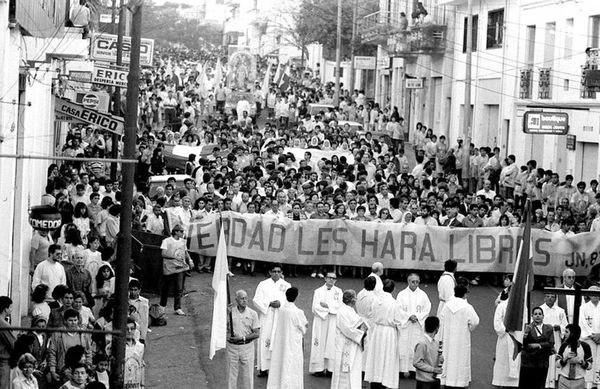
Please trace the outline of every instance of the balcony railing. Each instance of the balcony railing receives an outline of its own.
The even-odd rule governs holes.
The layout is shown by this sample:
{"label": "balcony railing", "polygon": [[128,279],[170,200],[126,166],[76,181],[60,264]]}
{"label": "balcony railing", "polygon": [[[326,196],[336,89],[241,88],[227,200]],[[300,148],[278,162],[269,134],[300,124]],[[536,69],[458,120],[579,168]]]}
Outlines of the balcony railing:
{"label": "balcony railing", "polygon": [[387,49],[389,53],[398,56],[408,56],[422,54],[440,54],[444,52],[446,48],[446,26],[440,25],[429,24],[427,25],[416,25],[407,30],[394,33],[387,38]]}
{"label": "balcony railing", "polygon": [[531,99],[532,95],[533,77],[533,68],[525,68],[520,70],[520,84],[519,99]]}
{"label": "balcony railing", "polygon": [[600,58],[599,53],[600,49],[591,49],[582,68],[581,91],[581,97],[585,98],[596,99],[596,92],[600,92]]}
{"label": "balcony railing", "polygon": [[539,71],[538,95],[538,99],[551,99],[552,97],[551,89],[552,81],[552,68],[540,68]]}
{"label": "balcony railing", "polygon": [[379,11],[363,17],[360,23],[359,28],[362,43],[381,44],[385,44],[389,35],[397,31],[408,28],[408,18],[401,21],[399,17],[390,12],[384,11]]}

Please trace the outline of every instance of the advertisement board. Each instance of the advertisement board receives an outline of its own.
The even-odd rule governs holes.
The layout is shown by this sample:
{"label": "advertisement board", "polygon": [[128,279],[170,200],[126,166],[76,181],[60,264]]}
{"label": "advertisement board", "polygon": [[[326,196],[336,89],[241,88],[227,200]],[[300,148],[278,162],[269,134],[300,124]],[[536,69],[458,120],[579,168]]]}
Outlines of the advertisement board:
{"label": "advertisement board", "polygon": [[96,110],[85,107],[84,105],[75,103],[57,96],[55,96],[55,112],[59,114],[65,114],[79,120],[79,121],[93,125],[100,129],[107,130],[122,135],[124,128],[124,122],[122,118],[102,113]]}
{"label": "advertisement board", "polygon": [[567,135],[569,128],[568,117],[568,113],[558,112],[527,111],[524,115],[523,124],[523,132],[530,134],[539,134],[562,135]]}
{"label": "advertisement board", "polygon": [[[94,35],[92,42],[91,55],[94,60],[108,62],[116,62],[117,54],[117,35],[103,33]],[[141,40],[140,55],[140,66],[152,66],[153,62],[154,46],[154,40],[142,38]],[[131,37],[125,36],[123,39],[123,64],[129,64],[131,46]]]}

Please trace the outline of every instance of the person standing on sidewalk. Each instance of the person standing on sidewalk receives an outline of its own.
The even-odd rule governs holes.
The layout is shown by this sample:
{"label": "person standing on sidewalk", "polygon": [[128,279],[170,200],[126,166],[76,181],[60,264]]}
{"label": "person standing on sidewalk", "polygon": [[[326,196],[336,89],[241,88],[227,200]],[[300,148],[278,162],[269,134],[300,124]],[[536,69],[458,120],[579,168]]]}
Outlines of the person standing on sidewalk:
{"label": "person standing on sidewalk", "polygon": [[184,231],[181,226],[175,225],[172,230],[172,236],[163,240],[161,244],[161,251],[163,259],[163,282],[161,290],[160,306],[164,312],[167,304],[169,292],[172,284],[175,288],[174,301],[175,315],[185,316],[185,312],[181,308],[181,299],[183,292],[183,287],[185,272],[193,266],[190,256],[186,249],[186,241],[182,238]]}
{"label": "person standing on sidewalk", "polygon": [[[257,312],[246,306],[248,303],[248,294],[243,290],[237,290],[235,298],[235,306],[230,306],[231,318],[231,322],[228,320],[228,327],[227,352],[226,356],[228,376],[228,389],[252,389],[254,386],[254,355],[255,349],[254,344],[254,340],[258,338],[260,333],[260,326]],[[233,326],[233,334],[230,327]]]}
{"label": "person standing on sidewalk", "polygon": [[[14,333],[8,330],[2,330],[0,333],[0,388],[8,388],[10,385],[10,371],[9,360],[14,348],[14,344],[16,340]],[[6,296],[0,296],[0,328],[6,328],[11,325],[5,320],[10,316],[12,307],[12,300]]]}

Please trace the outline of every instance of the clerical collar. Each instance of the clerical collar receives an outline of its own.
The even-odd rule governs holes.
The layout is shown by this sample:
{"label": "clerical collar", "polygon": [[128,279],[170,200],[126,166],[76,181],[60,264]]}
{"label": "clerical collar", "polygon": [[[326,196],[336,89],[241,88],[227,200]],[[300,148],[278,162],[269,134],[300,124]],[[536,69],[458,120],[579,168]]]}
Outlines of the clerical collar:
{"label": "clerical collar", "polygon": [[433,338],[429,335],[426,333],[424,333],[424,335],[427,340],[427,341],[431,343],[433,340]]}

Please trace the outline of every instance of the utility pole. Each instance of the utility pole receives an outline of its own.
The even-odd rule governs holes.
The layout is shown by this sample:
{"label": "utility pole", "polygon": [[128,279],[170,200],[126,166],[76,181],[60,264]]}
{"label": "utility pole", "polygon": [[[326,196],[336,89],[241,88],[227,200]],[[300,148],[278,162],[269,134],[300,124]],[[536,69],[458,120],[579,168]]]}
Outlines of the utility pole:
{"label": "utility pole", "polygon": [[[116,61],[117,67],[123,66],[122,65],[123,37],[125,28],[125,21],[124,0],[120,0],[119,13],[119,19],[117,31],[117,56]],[[121,116],[121,87],[115,87],[113,97],[113,115],[117,116]],[[111,157],[115,159],[119,159],[118,151],[119,137],[116,133],[112,133],[112,146]],[[117,178],[118,163],[111,163],[111,180],[114,182]],[[116,13],[115,9],[117,0],[113,0],[112,24],[113,34],[115,29],[115,17]]]}
{"label": "utility pole", "polygon": [[471,69],[472,63],[473,37],[473,33],[472,29],[473,25],[472,17],[473,7],[473,0],[468,0],[467,8],[467,22],[466,45],[465,79],[464,104],[464,122],[463,163],[462,173],[463,181],[467,178],[467,189],[470,182],[470,177],[471,173],[470,168],[470,148],[472,133],[472,122],[471,118],[472,114],[471,105],[471,81],[472,73]]}
{"label": "utility pole", "polygon": [[340,99],[340,84],[341,62],[342,28],[342,0],[338,0],[337,9],[337,31],[336,54],[336,69],[335,88],[334,105],[339,107]]}
{"label": "utility pole", "polygon": [[351,61],[349,73],[349,84],[348,88],[351,93],[356,88],[354,87],[355,81],[355,63],[354,65],[355,57],[357,28],[358,6],[358,0],[353,0],[353,12],[352,27],[351,50]]}
{"label": "utility pole", "polygon": [[[118,237],[116,272],[114,323],[113,328],[121,332],[121,336],[116,336],[113,342],[113,354],[115,358],[114,374],[116,388],[123,388],[126,338],[125,339],[127,317],[129,313],[128,294],[128,287],[132,247],[131,243],[132,223],[133,190],[135,165],[130,163],[123,163],[122,168],[123,185],[122,190],[122,212],[120,218],[120,231]],[[128,3],[133,15],[132,19],[130,61],[126,99],[127,107],[125,119],[124,140],[124,157],[128,159],[135,159],[135,148],[137,129],[137,109],[139,92],[142,9],[143,0],[138,0]]]}

